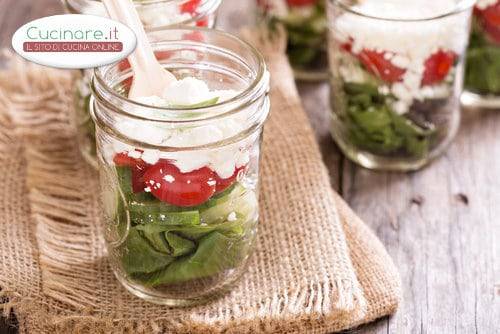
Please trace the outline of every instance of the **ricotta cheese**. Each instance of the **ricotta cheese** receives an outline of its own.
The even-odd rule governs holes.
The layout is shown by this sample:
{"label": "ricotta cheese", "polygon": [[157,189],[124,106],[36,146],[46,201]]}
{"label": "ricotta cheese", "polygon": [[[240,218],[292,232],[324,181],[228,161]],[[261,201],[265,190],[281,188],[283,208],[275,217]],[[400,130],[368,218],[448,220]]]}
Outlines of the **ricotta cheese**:
{"label": "ricotta cheese", "polygon": [[[109,145],[105,146],[105,157],[109,162],[116,153],[127,152],[130,157],[139,158],[149,164],[154,164],[160,159],[169,159],[184,173],[192,171],[206,166],[212,169],[222,178],[228,178],[232,176],[236,168],[246,165],[250,158],[249,149],[254,139],[248,139],[232,144],[210,149],[191,151],[185,148],[200,146],[234,137],[245,129],[245,121],[241,119],[241,115],[237,114],[217,122],[212,121],[204,125],[187,127],[176,126],[171,123],[164,124],[134,120],[121,120],[115,125],[118,132],[129,138],[153,145],[184,149],[177,152],[167,152],[154,149],[138,150],[121,142],[115,141]],[[199,103],[217,97],[219,103],[237,96],[239,92],[231,90],[210,90],[204,81],[191,77],[187,77],[174,83],[165,90],[163,96],[140,97],[136,101],[156,107],[172,105],[186,105]]]}

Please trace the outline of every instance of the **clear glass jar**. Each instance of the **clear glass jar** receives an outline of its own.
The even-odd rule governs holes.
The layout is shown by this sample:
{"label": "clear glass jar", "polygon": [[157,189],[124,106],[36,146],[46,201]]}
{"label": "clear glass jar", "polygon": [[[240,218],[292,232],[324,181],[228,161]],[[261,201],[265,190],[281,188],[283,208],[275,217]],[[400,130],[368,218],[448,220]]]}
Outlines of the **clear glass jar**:
{"label": "clear glass jar", "polygon": [[[263,58],[253,47],[230,35],[219,31],[188,28],[184,29],[165,29],[148,33],[155,50],[169,55],[160,62],[179,79],[189,77],[202,80],[219,96],[233,92],[232,96],[182,107],[157,107],[127,99],[127,93],[132,73],[116,64],[96,69],[92,85],[91,114],[95,122],[102,197],[102,209],[109,260],[118,280],[133,294],[152,302],[174,306],[187,305],[201,302],[228,289],[244,272],[254,244],[258,219],[258,181],[261,132],[270,108],[268,93],[269,77]],[[185,39],[193,33],[203,37],[203,42]],[[192,93],[186,92],[185,98],[193,98]]]}
{"label": "clear glass jar", "polygon": [[269,26],[271,30],[278,24],[282,24],[287,32],[287,54],[290,62],[293,68],[296,79],[306,81],[319,81],[328,79],[328,67],[326,41],[327,25],[325,6],[325,0],[256,0],[258,6],[260,18],[264,20]]}
{"label": "clear glass jar", "polygon": [[464,106],[472,107],[491,108],[495,108],[500,109],[500,0],[479,0],[474,9],[473,21],[471,35],[467,57],[465,77],[465,90],[462,96],[462,102]]}
{"label": "clear glass jar", "polygon": [[469,31],[472,1],[434,0],[414,2],[383,0],[366,0],[361,2],[345,0],[329,0],[328,10],[329,24],[329,51],[332,118],[332,136],[347,157],[366,168],[403,171],[419,169],[444,151],[456,134],[460,121],[459,97],[462,90],[464,55],[466,49]]}
{"label": "clear glass jar", "polygon": [[[147,30],[176,26],[193,26],[214,28],[216,20],[217,9],[220,5],[222,0],[135,0],[138,12],[144,25]],[[89,104],[90,94],[89,85],[92,74],[92,70],[86,70],[81,73],[80,79],[76,80],[74,97],[75,111],[74,119],[78,130],[78,135],[79,147],[85,160],[97,169],[95,134],[95,129],[94,124],[89,114]],[[107,12],[100,0],[62,0],[62,1],[67,12],[77,14],[83,14],[103,16],[107,16]],[[121,66],[129,66],[125,59]]]}

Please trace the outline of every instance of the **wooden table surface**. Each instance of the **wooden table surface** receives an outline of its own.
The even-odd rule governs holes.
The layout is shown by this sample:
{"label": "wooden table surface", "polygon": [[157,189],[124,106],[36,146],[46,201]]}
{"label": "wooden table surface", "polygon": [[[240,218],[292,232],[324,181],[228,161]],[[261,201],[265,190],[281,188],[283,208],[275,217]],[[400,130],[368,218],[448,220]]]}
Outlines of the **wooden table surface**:
{"label": "wooden table surface", "polygon": [[[352,331],[356,333],[500,333],[500,111],[464,111],[462,127],[454,143],[442,157],[423,170],[413,173],[378,173],[363,169],[346,160],[339,152],[329,134],[328,87],[324,84],[299,84],[303,102],[317,135],[325,162],[330,171],[332,184],[376,233],[391,254],[401,274],[405,301],[396,315]],[[62,12],[59,0],[0,0],[0,47],[10,46],[10,39],[16,28],[31,19]],[[233,31],[242,25],[252,21],[252,0],[225,0],[220,13],[219,26]]]}

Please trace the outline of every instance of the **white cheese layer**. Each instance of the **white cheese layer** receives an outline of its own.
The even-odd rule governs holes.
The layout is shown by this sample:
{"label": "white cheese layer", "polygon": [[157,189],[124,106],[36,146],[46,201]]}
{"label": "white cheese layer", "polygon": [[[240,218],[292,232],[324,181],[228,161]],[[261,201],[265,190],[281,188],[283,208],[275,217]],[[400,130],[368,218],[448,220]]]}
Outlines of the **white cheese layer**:
{"label": "white cheese layer", "polygon": [[[406,70],[401,82],[396,83],[388,87],[393,95],[398,99],[397,113],[406,113],[415,99],[419,100],[429,97],[429,87],[422,87],[421,83],[425,69],[425,61],[432,55],[440,50],[453,52],[460,57],[464,52],[468,37],[468,25],[469,11],[459,13],[438,19],[422,21],[394,21],[371,18],[346,12],[333,21],[332,27],[336,39],[343,43],[351,43],[353,54],[357,54],[363,50],[370,50],[384,53],[385,58],[398,67]],[[457,4],[456,0],[421,0],[417,1],[397,0],[365,0],[352,8],[356,12],[375,17],[395,19],[418,19],[432,17],[451,12],[456,8]],[[339,71],[345,81],[359,81],[359,75],[353,70],[344,68]],[[443,96],[443,85],[437,87],[438,95]],[[450,76],[445,81],[452,78],[453,72]]]}
{"label": "white cheese layer", "polygon": [[[216,121],[212,121],[200,126],[183,127],[170,123],[165,124],[132,120],[121,120],[115,126],[117,131],[129,138],[153,145],[174,148],[183,148],[200,146],[224,140],[237,135],[245,129],[245,122],[239,114]],[[141,152],[135,148],[124,143],[116,141],[104,148],[106,161],[112,161],[114,154],[122,152],[128,152],[129,156],[142,159],[149,164],[154,164],[160,159],[169,159],[184,173],[192,171],[206,166],[212,169],[222,178],[228,178],[232,176],[236,168],[246,165],[250,158],[251,140],[245,140],[237,143],[212,149],[199,150],[193,151],[185,150],[177,152],[168,152],[152,149],[148,149]],[[186,105],[200,103],[218,97],[218,103],[236,96],[238,92],[230,90],[210,90],[204,81],[191,77],[187,77],[174,83],[166,89],[162,97],[154,96],[137,98],[138,102],[158,107],[173,105]],[[162,113],[158,109],[156,113]],[[177,112],[182,113],[182,109]]]}

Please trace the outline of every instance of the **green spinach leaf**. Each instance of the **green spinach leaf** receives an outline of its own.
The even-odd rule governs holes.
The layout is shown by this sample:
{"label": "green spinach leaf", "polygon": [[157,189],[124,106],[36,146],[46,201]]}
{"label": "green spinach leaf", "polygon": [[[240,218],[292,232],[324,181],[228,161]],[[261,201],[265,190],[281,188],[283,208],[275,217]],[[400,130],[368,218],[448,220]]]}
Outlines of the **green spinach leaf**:
{"label": "green spinach leaf", "polygon": [[216,274],[224,270],[235,267],[247,253],[247,248],[243,239],[232,238],[218,232],[213,232],[200,239],[198,247],[195,253],[178,259],[169,265],[164,269],[151,274],[134,276],[145,283],[144,284],[152,287],[164,284],[180,283],[196,279],[208,277]]}
{"label": "green spinach leaf", "polygon": [[406,154],[418,158],[425,156],[429,149],[430,143],[435,133],[435,129],[431,128],[425,128],[418,125],[406,117],[398,114],[393,111],[390,106],[391,96],[385,96],[379,93],[375,85],[367,83],[344,83],[344,91],[346,95],[346,112],[341,117],[346,124],[349,140],[355,145],[372,153],[376,154],[389,155],[399,153]]}
{"label": "green spinach leaf", "polygon": [[141,234],[136,228],[131,228],[125,242],[121,247],[122,257],[122,263],[125,270],[128,274],[145,273],[150,273],[161,269],[167,266],[174,261],[174,257],[163,253],[156,250]]}

